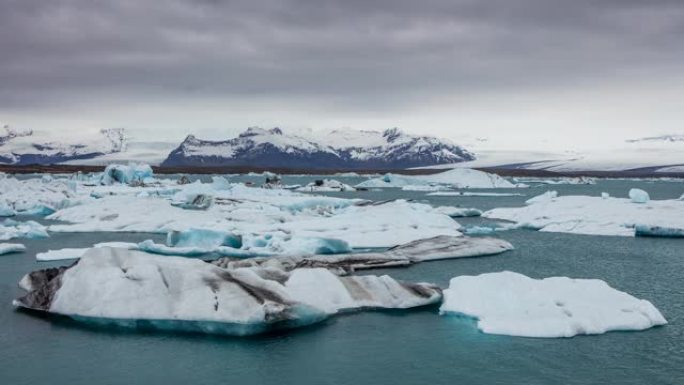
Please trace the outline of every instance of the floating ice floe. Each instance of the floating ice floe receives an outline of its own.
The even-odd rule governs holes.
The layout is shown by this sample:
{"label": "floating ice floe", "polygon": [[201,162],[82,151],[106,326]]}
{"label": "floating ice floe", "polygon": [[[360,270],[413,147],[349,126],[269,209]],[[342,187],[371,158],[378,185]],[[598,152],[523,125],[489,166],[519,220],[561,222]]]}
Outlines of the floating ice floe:
{"label": "floating ice floe", "polygon": [[351,252],[349,245],[344,241],[336,239],[318,238],[302,238],[287,236],[275,236],[271,235],[261,236],[239,236],[229,232],[203,229],[190,229],[183,231],[172,231],[168,233],[166,244],[157,244],[150,240],[145,241],[138,244],[138,249],[150,253],[166,255],[208,257],[213,255],[222,256],[247,257],[274,255],[286,255],[297,254],[301,255],[332,254]]}
{"label": "floating ice floe", "polygon": [[626,293],[616,290],[603,281],[594,279],[573,279],[565,277],[556,277],[541,279],[533,279],[517,273],[505,271],[474,276],[461,276],[451,279],[448,289],[444,290],[444,301],[439,311],[443,314],[457,314],[476,318],[478,329],[486,333],[516,336],[553,338],[562,337],[570,337],[581,334],[601,334],[610,331],[642,330],[667,323],[664,317],[649,301],[638,299]]}
{"label": "floating ice floe", "polygon": [[442,185],[408,185],[402,187],[401,190],[404,191],[430,192],[441,191],[449,190],[451,188],[450,187]]}
{"label": "floating ice floe", "polygon": [[246,259],[222,258],[216,260],[211,263],[224,268],[240,268],[244,267],[285,270],[290,271],[297,268],[306,267],[324,268],[334,271],[338,274],[349,274],[359,270],[386,267],[406,266],[425,261],[486,256],[499,254],[514,249],[509,242],[495,238],[482,238],[439,236],[432,238],[419,240],[378,252],[337,254],[333,255],[316,255],[312,256],[292,255],[250,258]]}
{"label": "floating ice floe", "polygon": [[649,194],[643,190],[636,188],[632,188],[629,192],[629,196],[633,203],[647,203],[650,199]]}
{"label": "floating ice floe", "polygon": [[481,210],[473,208],[465,208],[449,206],[439,206],[434,209],[434,211],[443,214],[447,215],[452,218],[461,217],[474,217],[481,216],[482,212]]}
{"label": "floating ice floe", "polygon": [[589,177],[582,176],[578,177],[572,177],[550,178],[515,178],[515,181],[519,183],[533,184],[556,185],[592,185],[596,184],[596,179]]}
{"label": "floating ice floe", "polygon": [[346,241],[352,247],[389,247],[415,240],[440,235],[459,235],[457,223],[447,216],[436,212],[429,205],[401,200],[360,206],[363,202],[358,200],[311,196],[288,191],[251,188],[236,185],[228,191],[214,191],[214,204],[203,211],[195,210],[185,210],[172,206],[168,200],[155,197],[107,196],[82,205],[61,210],[47,217],[67,223],[50,225],[50,231],[63,232],[88,232],[92,231],[165,233],[171,230],[186,230],[190,228],[207,228],[234,233],[238,235],[259,235],[290,236],[300,238],[331,238]]}
{"label": "floating ice floe", "polygon": [[49,236],[46,230],[46,227],[34,221],[29,221],[21,222],[10,219],[6,219],[0,226],[0,241],[8,240],[18,238],[25,238],[32,239],[45,238]]}
{"label": "floating ice floe", "polygon": [[0,217],[10,217],[16,215],[16,211],[11,207],[7,204],[7,202],[0,201]]}
{"label": "floating ice floe", "polygon": [[428,196],[434,196],[451,197],[455,196],[478,197],[499,197],[520,196],[524,196],[523,194],[513,193],[507,193],[485,192],[471,192],[449,191],[439,191],[437,192],[429,193]]}
{"label": "floating ice floe", "polygon": [[[36,260],[42,262],[49,261],[64,260],[79,259],[88,252],[91,248],[61,248],[63,249],[50,250],[36,254]],[[138,250],[138,244],[126,242],[104,242],[93,245],[93,248],[96,248],[108,247],[132,250]]]}
{"label": "floating ice floe", "polygon": [[553,200],[551,199],[557,198],[558,194],[557,191],[546,191],[546,192],[525,201],[525,204],[528,205],[541,202],[544,201]]}
{"label": "floating ice floe", "polygon": [[407,186],[426,186],[444,185],[453,188],[514,188],[518,186],[497,175],[471,169],[462,168],[458,168],[431,175],[420,175],[412,176],[391,174],[387,174],[380,178],[370,179],[355,186],[358,188],[399,188]]}
{"label": "floating ice floe", "polygon": [[26,250],[26,248],[23,244],[9,243],[0,243],[0,255],[3,255],[13,253],[22,252]]}
{"label": "floating ice floe", "polygon": [[72,267],[41,270],[28,274],[20,282],[20,286],[28,293],[12,303],[18,307],[64,315],[79,321],[102,325],[114,325],[135,328],[194,331],[235,335],[249,335],[280,328],[290,328],[314,323],[340,312],[371,308],[382,309],[402,309],[433,304],[441,301],[441,290],[434,285],[423,283],[403,283],[386,276],[358,276],[340,277],[325,269],[298,268],[290,271],[243,268],[226,269],[195,259],[154,256],[136,251],[108,248],[95,248],[90,250]]}
{"label": "floating ice floe", "polygon": [[317,180],[306,185],[295,189],[295,191],[304,192],[334,192],[357,191],[354,187],[336,180],[326,179]]}
{"label": "floating ice floe", "polygon": [[[635,236],[637,227],[642,229],[638,235],[643,235],[647,232],[652,236],[658,236],[666,233],[673,234],[684,230],[684,201],[674,200],[651,200],[645,203],[635,203],[630,199],[606,197],[576,196],[561,196],[556,198],[539,201],[523,207],[513,208],[497,208],[483,213],[483,217],[512,221],[525,228],[535,228],[541,231],[596,235]],[[654,230],[659,228],[668,230]]]}

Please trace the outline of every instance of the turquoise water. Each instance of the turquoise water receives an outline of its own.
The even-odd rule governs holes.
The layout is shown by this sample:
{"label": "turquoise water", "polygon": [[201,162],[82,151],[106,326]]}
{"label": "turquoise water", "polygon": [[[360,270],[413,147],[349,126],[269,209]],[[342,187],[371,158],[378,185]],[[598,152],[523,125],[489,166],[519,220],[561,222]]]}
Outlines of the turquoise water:
{"label": "turquoise water", "polygon": [[[21,293],[15,283],[28,271],[69,262],[36,263],[33,259],[35,253],[52,248],[83,247],[104,241],[162,239],[148,234],[54,234],[47,240],[26,240],[27,253],[0,256],[0,384],[203,384],[224,383],[253,384],[583,384],[684,384],[684,240],[583,236],[517,230],[497,234],[517,246],[515,251],[496,256],[425,263],[408,268],[374,270],[371,274],[389,274],[399,279],[432,282],[445,286],[452,276],[509,270],[535,277],[561,275],[582,278],[601,278],[618,289],[651,301],[669,321],[669,325],[640,332],[618,332],[567,339],[536,339],[489,335],[478,332],[472,319],[438,316],[437,306],[410,311],[350,313],[305,329],[247,338],[238,338],[172,333],[149,333],[87,328],[65,319],[44,318],[13,310],[10,301]],[[683,183],[658,182],[606,181],[594,186],[553,186],[520,191],[528,197],[427,197],[425,193],[393,191],[357,193],[353,195],[375,200],[402,197],[434,203],[482,208],[520,205],[525,199],[551,188],[563,193],[599,195],[603,190],[615,196],[625,196],[629,187],[643,187],[656,199],[679,197],[684,191]],[[459,219],[464,223],[479,223],[482,219]]]}

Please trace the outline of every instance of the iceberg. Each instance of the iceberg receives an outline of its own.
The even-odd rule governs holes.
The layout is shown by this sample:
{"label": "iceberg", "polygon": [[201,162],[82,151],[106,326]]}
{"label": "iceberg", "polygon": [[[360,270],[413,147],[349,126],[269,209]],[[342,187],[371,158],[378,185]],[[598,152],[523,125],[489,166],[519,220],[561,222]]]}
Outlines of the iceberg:
{"label": "iceberg", "polygon": [[146,164],[132,164],[127,165],[115,164],[111,164],[106,167],[100,178],[100,184],[105,185],[111,185],[117,183],[132,185],[141,185],[153,177],[153,172],[151,167]]}
{"label": "iceberg", "polygon": [[654,237],[677,238],[684,238],[684,227],[678,227],[680,228],[658,226],[637,224],[635,227],[635,235],[643,237]]}
{"label": "iceberg", "polygon": [[0,243],[0,255],[3,255],[13,253],[22,252],[26,250],[26,248],[23,244],[9,243]]}
{"label": "iceberg", "polygon": [[342,240],[325,238],[303,238],[288,236],[275,236],[271,234],[260,236],[246,235],[242,236],[227,232],[203,229],[190,229],[183,231],[169,231],[165,245],[157,244],[150,239],[139,243],[137,249],[155,254],[182,256],[203,256],[217,255],[222,256],[245,257],[263,256],[281,254],[297,254],[304,255],[327,254],[334,254],[352,251],[349,244]]}
{"label": "iceberg", "polygon": [[558,192],[556,191],[547,191],[544,193],[529,199],[525,202],[526,205],[530,205],[532,204],[550,200],[554,199],[558,197]]}
{"label": "iceberg", "polygon": [[317,180],[304,186],[295,189],[295,191],[304,192],[334,192],[357,191],[354,187],[336,180],[326,179]]}
{"label": "iceberg", "polygon": [[641,203],[639,204],[647,203],[650,199],[648,193],[643,190],[635,188],[631,188],[629,192],[629,197],[633,203]]}
{"label": "iceberg", "polygon": [[93,231],[166,233],[171,230],[186,230],[192,228],[205,228],[234,233],[238,235],[267,234],[300,238],[328,238],[344,240],[353,248],[376,247],[390,247],[415,240],[442,235],[459,235],[459,224],[446,215],[435,212],[433,206],[402,200],[372,203],[349,199],[318,197],[281,190],[269,190],[236,186],[229,190],[215,194],[214,204],[205,211],[180,209],[169,204],[168,200],[156,197],[140,198],[133,196],[107,196],[78,206],[60,210],[47,218],[65,223],[49,225],[49,230],[56,232],[89,232]]}
{"label": "iceberg", "polygon": [[167,235],[166,245],[170,247],[197,247],[210,249],[221,246],[226,246],[236,248],[242,247],[242,237],[229,232],[206,229],[201,229],[193,228],[182,231],[170,231]]}
{"label": "iceberg", "polygon": [[0,226],[0,241],[3,241],[18,238],[37,239],[50,237],[46,230],[46,227],[34,221],[29,221],[21,222],[10,219],[6,219]]}
{"label": "iceberg", "polygon": [[[41,262],[61,260],[79,259],[92,248],[62,248],[64,249],[50,250],[36,254],[36,260]],[[93,247],[96,248],[108,247],[132,250],[137,250],[139,246],[135,243],[123,242],[104,242],[93,245]]]}
{"label": "iceberg", "polygon": [[104,247],[91,249],[75,264],[66,268],[54,268],[28,273],[19,284],[28,293],[12,302],[16,307],[67,316],[81,322],[134,328],[169,329],[235,335],[251,335],[276,329],[298,327],[317,322],[338,313],[369,308],[380,309],[402,309],[438,303],[441,299],[441,290],[432,284],[399,282],[387,276],[338,277],[326,269],[299,268],[288,272],[275,270],[268,272],[247,268],[226,269],[195,259],[155,256],[136,251]]}
{"label": "iceberg", "polygon": [[282,270],[287,272],[300,267],[314,268],[324,268],[333,271],[338,275],[350,274],[358,270],[405,266],[427,261],[485,256],[498,254],[514,249],[510,243],[501,239],[484,237],[480,238],[441,236],[411,242],[382,251],[362,253],[352,253],[329,255],[286,255],[267,257],[261,257],[238,260],[231,258],[221,258],[211,262],[218,266],[231,269],[244,267]]}
{"label": "iceberg", "polygon": [[0,198],[0,207],[5,215],[13,213],[16,214],[43,215],[48,214],[60,209],[70,207],[79,203],[79,196],[62,180],[52,180],[48,182],[44,182],[38,178],[32,178],[23,180],[19,180],[13,177],[0,178],[0,191],[2,191]]}
{"label": "iceberg", "polygon": [[653,228],[684,229],[684,201],[674,200],[653,200],[640,204],[634,204],[631,199],[607,197],[585,196],[560,196],[554,199],[538,201],[523,207],[496,208],[483,213],[483,217],[515,222],[521,227],[538,229],[545,232],[554,232],[595,235],[618,236],[635,236],[637,224],[643,229]]}
{"label": "iceberg", "polygon": [[581,334],[601,334],[611,331],[643,330],[668,323],[660,312],[648,301],[639,299],[610,287],[606,282],[595,279],[573,279],[565,277],[554,277],[542,279],[533,279],[518,273],[506,271],[475,276],[460,276],[451,279],[448,289],[444,290],[444,300],[440,310],[440,314],[458,314],[477,319],[477,328],[485,333],[515,336],[547,338],[571,337]]}
{"label": "iceberg", "polygon": [[5,202],[0,201],[0,217],[10,217],[16,215],[16,211]]}
{"label": "iceberg", "polygon": [[439,206],[434,209],[435,212],[443,214],[453,218],[460,217],[474,217],[481,216],[482,211],[474,208],[465,208],[449,206]]}
{"label": "iceberg", "polygon": [[513,193],[507,193],[485,192],[471,192],[449,191],[439,191],[437,192],[429,193],[428,196],[434,196],[451,197],[456,196],[479,197],[499,197],[520,196],[524,196],[523,194]]}
{"label": "iceberg", "polygon": [[448,186],[452,188],[514,188],[518,186],[497,175],[476,170],[464,168],[458,168],[430,175],[422,175],[412,176],[391,174],[387,174],[379,178],[371,179],[354,186],[358,188],[399,188],[407,186],[432,186],[439,185]]}

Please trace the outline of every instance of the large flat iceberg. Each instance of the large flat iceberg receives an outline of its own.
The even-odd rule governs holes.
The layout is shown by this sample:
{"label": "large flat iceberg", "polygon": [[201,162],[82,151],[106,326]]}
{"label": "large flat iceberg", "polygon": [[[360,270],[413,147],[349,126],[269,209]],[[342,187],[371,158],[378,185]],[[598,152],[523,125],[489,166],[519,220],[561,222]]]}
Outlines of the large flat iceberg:
{"label": "large flat iceberg", "polygon": [[371,179],[354,186],[358,188],[401,188],[410,186],[412,190],[417,186],[438,186],[436,185],[448,186],[452,188],[514,188],[518,186],[497,175],[476,170],[463,168],[458,168],[436,174],[411,176],[392,174],[387,174],[379,178]]}
{"label": "large flat iceberg", "polygon": [[600,334],[610,331],[642,330],[668,323],[660,312],[648,301],[636,298],[626,293],[616,290],[603,281],[594,279],[573,279],[565,277],[556,277],[541,279],[533,279],[517,273],[505,271],[474,276],[462,276],[451,279],[448,289],[444,290],[444,300],[439,312],[443,314],[458,314],[476,318],[479,329],[486,333],[530,337],[570,337],[580,334]]}
{"label": "large flat iceberg", "polygon": [[[684,232],[684,201],[676,200],[651,200],[644,203],[634,203],[631,199],[610,197],[574,196],[557,196],[545,195],[529,202],[527,206],[514,208],[497,208],[483,213],[483,217],[512,221],[523,227],[539,229],[541,231],[596,235],[629,236],[641,235],[668,236]],[[636,229],[642,229],[639,235]]]}
{"label": "large flat iceberg", "polygon": [[77,320],[99,324],[160,329],[175,329],[237,335],[254,334],[278,328],[302,326],[319,321],[338,312],[369,308],[401,309],[438,303],[441,299],[441,290],[434,285],[421,283],[403,283],[386,276],[341,277],[324,268],[300,268],[289,271],[245,268],[226,269],[195,259],[155,256],[136,251],[104,247],[91,249],[75,264],[67,268],[53,268],[30,273],[21,280],[20,286],[27,291],[26,295],[14,301],[15,306],[68,316]]}

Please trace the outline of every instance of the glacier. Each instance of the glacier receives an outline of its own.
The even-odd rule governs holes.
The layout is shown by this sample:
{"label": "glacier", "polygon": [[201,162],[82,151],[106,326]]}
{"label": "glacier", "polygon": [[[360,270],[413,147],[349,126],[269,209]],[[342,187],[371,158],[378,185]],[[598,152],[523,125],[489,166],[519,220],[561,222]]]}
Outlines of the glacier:
{"label": "glacier", "polygon": [[654,305],[647,300],[639,299],[610,287],[605,281],[594,279],[573,279],[565,277],[555,277],[540,279],[534,279],[518,273],[505,271],[474,276],[460,276],[451,279],[448,289],[444,290],[444,299],[439,313],[463,315],[477,319],[477,328],[485,333],[527,337],[548,338],[571,337],[582,334],[601,334],[611,331],[644,330],[655,326],[668,324],[666,320]]}

